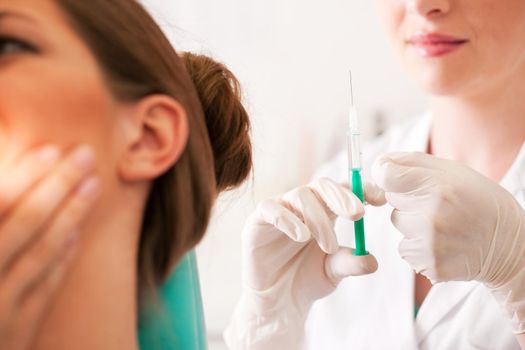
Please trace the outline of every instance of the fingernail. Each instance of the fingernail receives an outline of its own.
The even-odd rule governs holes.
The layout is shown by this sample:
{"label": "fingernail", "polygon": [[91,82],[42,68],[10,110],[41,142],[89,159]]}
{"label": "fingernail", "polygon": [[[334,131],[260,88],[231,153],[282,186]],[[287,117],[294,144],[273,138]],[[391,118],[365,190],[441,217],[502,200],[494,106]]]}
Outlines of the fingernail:
{"label": "fingernail", "polygon": [[58,160],[60,155],[60,151],[58,147],[50,145],[48,145],[38,150],[36,156],[39,161],[43,163],[53,163]]}
{"label": "fingernail", "polygon": [[90,178],[84,181],[79,188],[78,193],[78,195],[82,197],[87,199],[91,199],[97,197],[100,191],[99,187],[99,182],[97,178],[95,177],[90,177]]}
{"label": "fingernail", "polygon": [[72,160],[75,165],[79,167],[87,170],[93,167],[95,162],[95,155],[93,150],[88,146],[81,146],[75,150],[72,156]]}

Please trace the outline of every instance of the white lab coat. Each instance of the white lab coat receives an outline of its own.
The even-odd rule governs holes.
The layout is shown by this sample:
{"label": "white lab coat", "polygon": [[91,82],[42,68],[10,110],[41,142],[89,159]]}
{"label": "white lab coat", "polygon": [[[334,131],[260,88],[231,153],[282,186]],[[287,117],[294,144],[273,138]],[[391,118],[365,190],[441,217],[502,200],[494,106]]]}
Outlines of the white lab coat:
{"label": "white lab coat", "polygon": [[[397,248],[402,236],[390,222],[391,207],[387,205],[378,209],[367,205],[365,219],[367,249],[375,255],[379,263],[379,270],[373,275],[348,278],[342,282],[334,293],[315,303],[307,319],[305,349],[356,350],[375,349],[401,350],[424,349],[506,349],[520,349],[510,327],[509,321],[499,306],[483,285],[476,282],[452,282],[437,284],[431,289],[414,321],[414,275],[408,264],[400,258]],[[427,115],[406,125],[392,129],[377,141],[364,148],[364,178],[370,177],[367,171],[377,156],[386,152],[405,151],[426,151],[428,143],[431,117]],[[500,184],[511,192],[523,207],[525,187],[525,153],[523,147],[513,165]],[[347,181],[346,154],[341,154],[318,172],[317,177],[328,177],[340,181]],[[336,230],[340,243],[353,245],[353,224],[340,218],[336,224]]]}

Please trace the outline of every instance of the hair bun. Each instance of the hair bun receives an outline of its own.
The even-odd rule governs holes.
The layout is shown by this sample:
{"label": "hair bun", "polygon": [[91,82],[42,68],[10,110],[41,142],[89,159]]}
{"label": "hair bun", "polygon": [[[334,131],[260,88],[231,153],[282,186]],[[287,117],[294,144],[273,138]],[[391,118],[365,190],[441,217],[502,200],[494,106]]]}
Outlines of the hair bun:
{"label": "hair bun", "polygon": [[209,57],[190,53],[183,53],[182,58],[198,93],[206,119],[206,123],[213,151],[217,188],[219,192],[236,187],[244,181],[252,169],[252,160],[250,134],[250,122],[248,114],[243,105],[240,85],[233,73],[224,65],[215,61]]}

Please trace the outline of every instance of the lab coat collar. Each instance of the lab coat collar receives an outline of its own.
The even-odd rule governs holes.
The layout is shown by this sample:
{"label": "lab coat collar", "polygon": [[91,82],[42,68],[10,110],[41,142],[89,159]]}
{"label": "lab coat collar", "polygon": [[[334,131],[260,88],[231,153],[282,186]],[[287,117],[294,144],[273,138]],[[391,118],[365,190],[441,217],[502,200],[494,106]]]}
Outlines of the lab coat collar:
{"label": "lab coat collar", "polygon": [[[500,182],[500,185],[507,189],[510,192],[519,200],[522,205],[525,205],[525,139],[521,148],[512,165]],[[429,144],[432,121],[432,113],[429,111],[424,114],[413,130],[413,131],[405,140],[403,147],[408,151],[427,152]],[[405,149],[401,149],[403,152]]]}
{"label": "lab coat collar", "polygon": [[[515,196],[522,205],[525,205],[525,140],[515,160],[510,168],[500,182],[500,184]],[[401,142],[399,151],[408,151],[427,152],[429,144],[432,121],[432,116],[431,112],[427,112],[422,116],[409,135]]]}
{"label": "lab coat collar", "polygon": [[523,206],[525,203],[525,142],[524,142],[514,162],[511,167],[501,181],[500,184],[516,197],[516,198]]}
{"label": "lab coat collar", "polygon": [[411,130],[411,132],[407,135],[402,135],[403,139],[400,141],[400,145],[397,147],[398,151],[405,152],[427,152],[429,144],[431,127],[432,121],[432,116],[430,112],[427,112],[420,118]]}

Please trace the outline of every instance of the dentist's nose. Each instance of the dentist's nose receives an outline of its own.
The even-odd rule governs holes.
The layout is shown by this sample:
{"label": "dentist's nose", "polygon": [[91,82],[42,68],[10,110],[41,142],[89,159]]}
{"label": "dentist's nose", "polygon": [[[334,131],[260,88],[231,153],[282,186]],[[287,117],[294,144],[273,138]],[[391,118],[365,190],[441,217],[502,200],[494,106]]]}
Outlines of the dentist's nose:
{"label": "dentist's nose", "polygon": [[426,18],[432,18],[439,17],[448,13],[450,10],[451,5],[449,0],[405,0],[406,11],[409,13],[416,14],[422,16]]}

